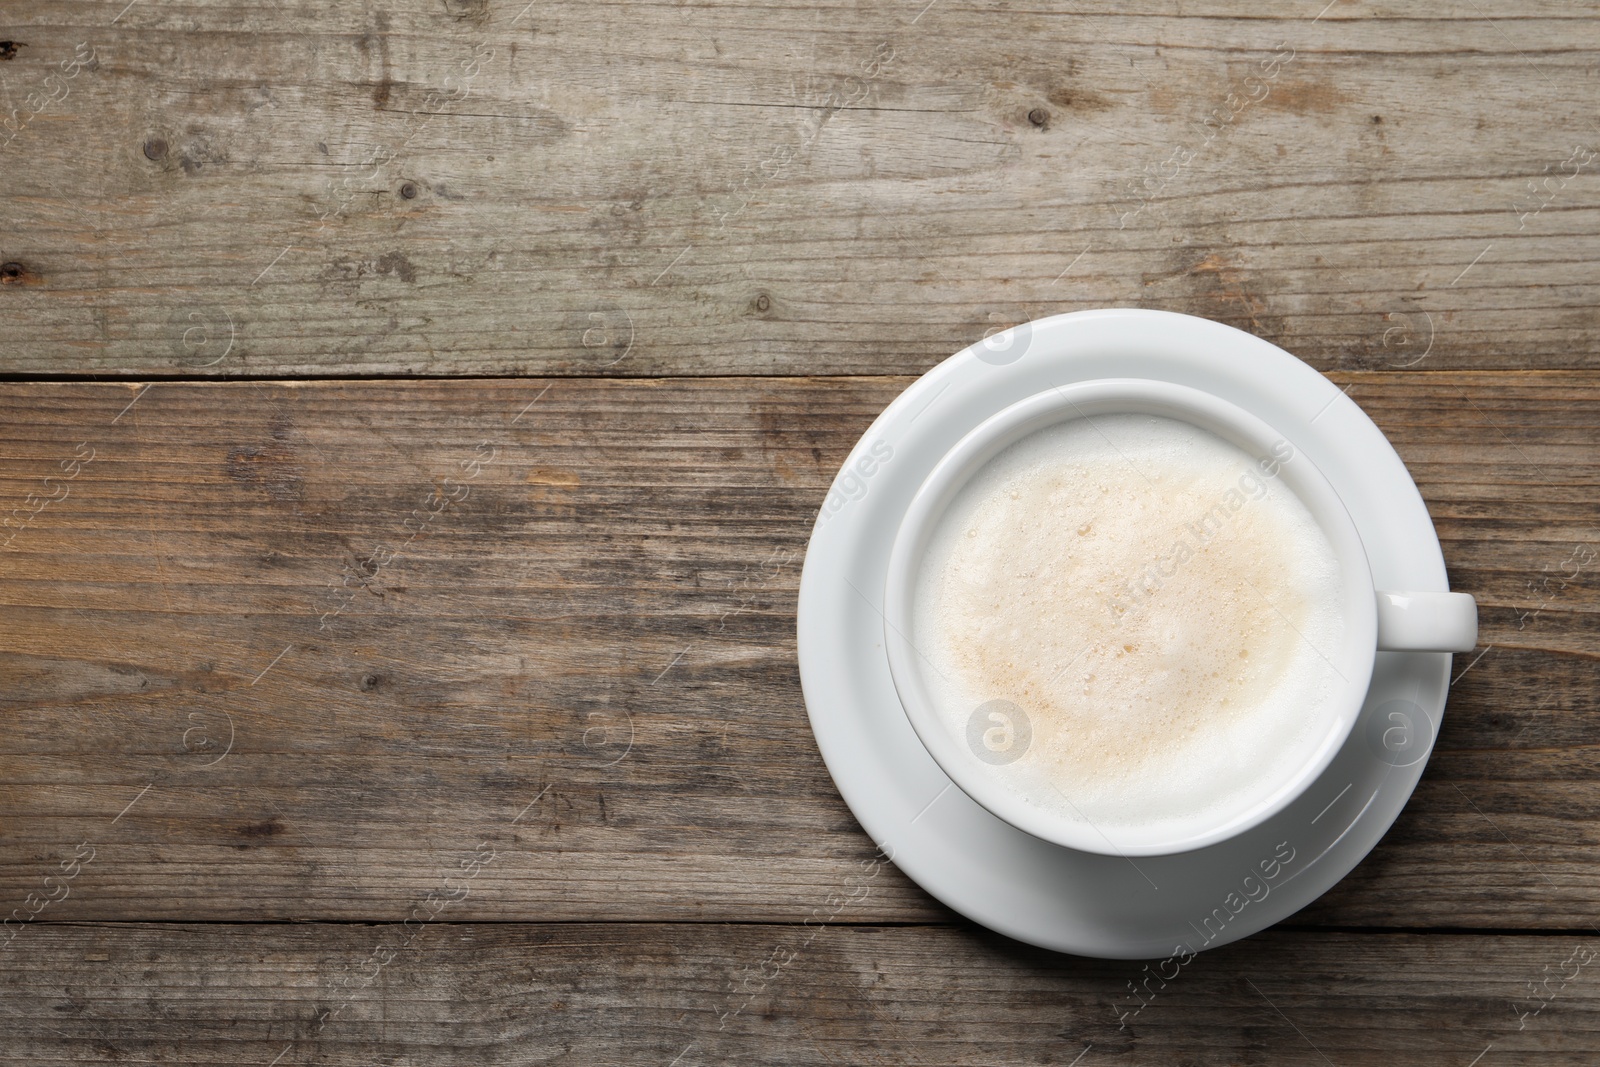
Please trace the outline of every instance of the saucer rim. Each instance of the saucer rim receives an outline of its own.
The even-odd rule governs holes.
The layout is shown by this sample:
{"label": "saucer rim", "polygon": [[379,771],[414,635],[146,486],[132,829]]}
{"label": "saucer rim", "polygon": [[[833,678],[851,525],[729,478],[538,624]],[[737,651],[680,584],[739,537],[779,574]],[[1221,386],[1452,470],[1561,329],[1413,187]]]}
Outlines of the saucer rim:
{"label": "saucer rim", "polygon": [[[941,803],[954,785],[927,753],[891,743],[887,752],[861,754],[862,731],[877,720],[877,729],[912,731],[897,698],[890,707],[873,707],[870,684],[839,684],[841,673],[863,649],[846,649],[843,663],[831,662],[830,642],[877,609],[839,568],[849,549],[885,534],[870,528],[895,478],[920,484],[903,463],[879,468],[893,471],[868,507],[861,498],[833,504],[842,479],[866,449],[893,436],[905,449],[906,430],[957,385],[988,385],[990,395],[1021,388],[1044,366],[1069,380],[1137,376],[1185,384],[1207,379],[1205,360],[1172,359],[1160,348],[1177,334],[1206,335],[1273,386],[1250,399],[1237,395],[1238,368],[1218,374],[1223,388],[1208,388],[1286,433],[1290,429],[1254,405],[1265,397],[1307,419],[1304,437],[1345,462],[1317,464],[1342,497],[1361,501],[1366,517],[1351,509],[1380,589],[1395,571],[1406,571],[1406,588],[1448,589],[1438,537],[1414,482],[1388,440],[1348,396],[1312,368],[1266,340],[1209,320],[1145,309],[1105,309],[1055,316],[1014,327],[1009,344],[1026,331],[1020,354],[1002,364],[983,359],[981,343],[957,352],[914,382],[887,406],[852,449],[817,515],[802,575],[797,617],[799,665],[808,718],[829,773],[863,828],[913,881],[962,915],[1016,939],[1058,951],[1109,958],[1155,958],[1172,935],[1072,927],[1073,894],[1051,895],[1035,883],[1006,879],[948,848],[950,835],[995,835],[997,820],[959,791],[959,801]],[[1380,693],[1376,670],[1361,721],[1381,698],[1408,688],[1431,733],[1424,755],[1406,764],[1386,766],[1376,787],[1347,827],[1284,882],[1298,887],[1206,940],[1202,948],[1216,947],[1275,924],[1322,895],[1358,864],[1394,822],[1425,767],[1445,702],[1451,657],[1443,653],[1378,653],[1394,677]],[[1014,831],[1028,842],[1015,842],[1014,860],[1034,868],[1083,868],[1069,888],[1092,899],[1097,878],[1107,890],[1113,879],[1080,861],[1091,856]],[[1203,868],[1212,855],[1272,826],[1275,820],[1229,841],[1157,860]],[[969,408],[986,394],[977,388],[956,391],[953,400],[968,407],[958,437],[1006,404],[975,414]],[[880,641],[858,666],[886,676],[888,663]],[[1096,371],[1096,360],[1133,359],[1136,365]],[[1350,791],[1353,781],[1322,811],[1325,816]],[[1406,542],[1396,547],[1389,536],[1402,527]],[[946,402],[942,419],[953,420],[959,411]],[[1313,788],[1343,762],[1344,750]],[[892,816],[917,811],[903,826]],[[1360,721],[1344,748],[1355,747]],[[823,584],[835,576],[845,579],[830,589]],[[1143,916],[1122,917],[1136,926]]]}

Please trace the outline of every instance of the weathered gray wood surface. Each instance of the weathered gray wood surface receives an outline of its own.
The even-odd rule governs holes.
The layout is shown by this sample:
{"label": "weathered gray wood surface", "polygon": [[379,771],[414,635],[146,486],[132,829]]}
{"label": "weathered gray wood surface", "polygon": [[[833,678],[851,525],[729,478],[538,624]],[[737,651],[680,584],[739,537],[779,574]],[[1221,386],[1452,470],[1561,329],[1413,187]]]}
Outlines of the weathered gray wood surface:
{"label": "weathered gray wood surface", "polygon": [[1600,129],[1594,118],[1600,43],[1594,5],[1442,3],[1418,10],[1345,2],[1279,5],[1145,3],[1096,9],[945,1],[863,5],[627,4],[429,0],[356,8],[111,1],[8,10],[15,56],[0,63],[0,262],[0,370],[17,373],[149,375],[906,373],[920,371],[999,326],[1061,311],[1108,305],[1150,305],[1222,319],[1268,337],[1325,369],[1593,367],[1599,344]]}
{"label": "weathered gray wood surface", "polygon": [[[0,377],[0,465],[0,914],[37,914],[0,929],[0,1062],[839,1064],[1545,1064],[1595,1061],[1600,614],[1599,7],[1454,0],[1419,10],[1322,0],[1270,9],[1219,0],[1100,7],[916,0],[904,5],[585,4],[538,0],[399,0],[360,8],[116,0],[0,10]],[[854,438],[913,375],[999,326],[1107,304],[1158,307],[1217,318],[1278,342],[1343,384],[1399,447],[1436,520],[1453,583],[1481,603],[1483,654],[1459,658],[1445,724],[1423,782],[1393,830],[1348,879],[1281,929],[1199,957],[1131,1019],[1141,967],[1052,957],[973,928],[886,865],[820,933],[804,922],[858,885],[873,852],[826,775],[807,727],[793,660],[794,595],[811,516]]]}
{"label": "weathered gray wood surface", "polygon": [[[979,1067],[1046,1064],[1338,1065],[1382,1062],[1435,1067],[1516,1063],[1589,1065],[1600,1055],[1600,988],[1592,976],[1600,938],[1273,933],[1199,956],[1164,983],[1137,964],[1088,961],[1032,950],[975,928],[628,924],[476,925],[443,923],[411,927],[60,925],[44,931],[0,973],[0,1025],[10,1031],[9,1062],[116,1061],[132,1047],[144,1062],[295,1065],[329,1063],[720,1065],[958,1064]],[[1147,981],[1139,1006],[1129,986]]]}
{"label": "weathered gray wood surface", "polygon": [[[792,622],[800,564],[815,508],[850,445],[906,379],[712,379],[280,383],[10,384],[0,395],[0,500],[67,494],[15,529],[0,557],[6,765],[0,899],[22,899],[78,841],[102,850],[49,918],[395,919],[481,840],[515,852],[460,911],[467,919],[771,921],[802,918],[872,852],[829,780],[811,738],[796,677]],[[1585,929],[1600,905],[1595,859],[1600,793],[1593,771],[1600,559],[1600,377],[1593,373],[1384,373],[1335,376],[1392,437],[1431,505],[1455,586],[1480,597],[1484,656],[1462,656],[1438,751],[1411,805],[1381,848],[1307,917],[1337,925]],[[908,882],[890,874],[859,917],[864,922],[948,917]],[[94,452],[74,478],[45,485],[65,458]]]}

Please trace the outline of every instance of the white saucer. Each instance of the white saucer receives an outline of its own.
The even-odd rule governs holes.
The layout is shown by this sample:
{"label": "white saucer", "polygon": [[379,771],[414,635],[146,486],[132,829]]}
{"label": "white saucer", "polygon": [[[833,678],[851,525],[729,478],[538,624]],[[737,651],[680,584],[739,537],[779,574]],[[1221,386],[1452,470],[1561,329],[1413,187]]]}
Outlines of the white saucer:
{"label": "white saucer", "polygon": [[1397,454],[1371,420],[1330,381],[1271,343],[1209,320],[1146,310],[1101,310],[1062,315],[1025,324],[961,351],[923,376],[890,404],[853,449],[820,511],[803,568],[798,607],[798,661],[810,721],[828,770],[860,824],[906,874],[943,903],[985,926],[1033,945],[1089,956],[1134,959],[1172,957],[1224,944],[1279,922],[1329,890],[1367,854],[1394,821],[1422,773],[1442,716],[1452,658],[1444,653],[1380,653],[1360,721],[1324,775],[1283,812],[1240,837],[1182,855],[1131,860],[1074,851],[1034,838],[1002,822],[956,787],[923,748],[898,702],[883,646],[881,608],[888,556],[901,517],[924,478],[944,452],[985,418],[1034,393],[1074,381],[1114,377],[1153,378],[1209,391],[1263,418],[1313,460],[1341,495],[1363,539],[1379,589],[1448,590],[1441,550],[1424,502]]}

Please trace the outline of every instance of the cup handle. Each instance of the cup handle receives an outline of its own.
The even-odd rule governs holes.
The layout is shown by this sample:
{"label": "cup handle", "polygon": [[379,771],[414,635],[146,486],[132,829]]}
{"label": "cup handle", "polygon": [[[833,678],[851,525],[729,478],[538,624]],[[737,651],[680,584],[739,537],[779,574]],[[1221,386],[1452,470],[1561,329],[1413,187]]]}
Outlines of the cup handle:
{"label": "cup handle", "polygon": [[1477,641],[1477,612],[1475,599],[1469,594],[1448,592],[1395,592],[1377,591],[1377,648],[1381,651],[1413,651],[1464,652],[1473,650]]}

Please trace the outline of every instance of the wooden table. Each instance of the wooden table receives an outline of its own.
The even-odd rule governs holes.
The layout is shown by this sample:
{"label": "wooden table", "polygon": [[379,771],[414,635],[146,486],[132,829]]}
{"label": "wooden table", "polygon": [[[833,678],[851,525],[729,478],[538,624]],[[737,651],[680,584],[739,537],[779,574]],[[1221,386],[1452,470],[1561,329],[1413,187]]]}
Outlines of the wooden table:
{"label": "wooden table", "polygon": [[[1541,0],[1424,5],[1187,3],[624,4],[416,0],[356,5],[90,2],[13,5],[0,28],[0,605],[0,903],[0,1062],[443,1064],[1593,1064],[1600,1055],[1597,666],[1600,662],[1600,265],[1600,9]],[[793,645],[796,584],[813,517],[839,463],[871,418],[919,373],[1000,326],[1096,306],[1151,306],[1216,318],[1275,341],[1345,386],[1404,456],[1436,521],[1454,587],[1478,596],[1483,648],[1458,659],[1446,722],[1420,788],[1384,842],[1337,889],[1275,930],[1201,956],[1130,1019],[1142,967],[1031,950],[965,922],[874,856],[823,767],[805,719]]]}

